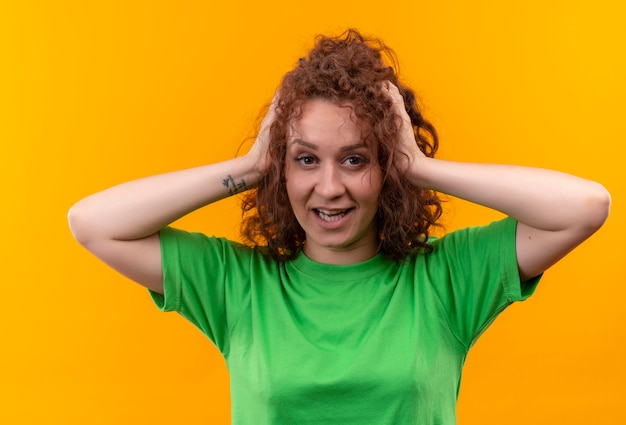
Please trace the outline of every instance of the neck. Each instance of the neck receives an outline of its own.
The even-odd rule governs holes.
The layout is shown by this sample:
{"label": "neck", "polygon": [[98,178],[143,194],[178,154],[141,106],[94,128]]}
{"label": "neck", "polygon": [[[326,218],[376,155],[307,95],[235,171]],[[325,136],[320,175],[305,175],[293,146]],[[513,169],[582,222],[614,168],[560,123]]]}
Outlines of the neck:
{"label": "neck", "polygon": [[343,265],[360,263],[369,260],[378,254],[379,248],[378,243],[361,244],[364,246],[336,247],[318,247],[305,243],[303,247],[303,253],[312,260],[320,263],[327,264]]}

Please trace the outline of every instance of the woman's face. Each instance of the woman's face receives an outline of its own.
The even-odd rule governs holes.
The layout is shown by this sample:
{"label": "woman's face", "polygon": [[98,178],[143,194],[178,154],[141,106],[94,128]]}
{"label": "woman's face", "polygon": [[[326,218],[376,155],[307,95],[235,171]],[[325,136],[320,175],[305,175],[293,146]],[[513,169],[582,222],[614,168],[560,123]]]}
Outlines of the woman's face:
{"label": "woman's face", "polygon": [[315,261],[334,264],[346,264],[364,261],[375,255],[379,246],[375,219],[382,183],[381,171],[376,159],[363,140],[362,127],[352,113],[352,108],[339,106],[327,100],[315,99],[305,103],[300,119],[295,122],[293,131],[287,145],[285,164],[286,188],[291,206],[299,223],[306,233],[305,254]]}

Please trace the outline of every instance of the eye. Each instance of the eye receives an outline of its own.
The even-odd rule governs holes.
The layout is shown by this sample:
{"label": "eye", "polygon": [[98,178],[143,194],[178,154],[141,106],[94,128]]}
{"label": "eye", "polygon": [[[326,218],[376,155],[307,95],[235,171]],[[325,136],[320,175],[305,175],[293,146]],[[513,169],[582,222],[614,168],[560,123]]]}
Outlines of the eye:
{"label": "eye", "polygon": [[307,166],[312,165],[315,163],[315,159],[313,156],[309,155],[300,155],[296,157],[295,156],[295,161],[299,163],[304,166]]}
{"label": "eye", "polygon": [[365,164],[369,162],[367,159],[360,155],[349,155],[344,161],[347,165],[354,166],[359,166]]}

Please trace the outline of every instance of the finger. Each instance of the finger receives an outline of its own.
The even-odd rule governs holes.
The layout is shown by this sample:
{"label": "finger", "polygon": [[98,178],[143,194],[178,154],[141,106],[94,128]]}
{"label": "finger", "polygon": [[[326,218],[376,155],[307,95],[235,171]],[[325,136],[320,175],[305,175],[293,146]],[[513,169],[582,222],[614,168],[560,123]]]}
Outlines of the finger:
{"label": "finger", "polygon": [[396,85],[387,80],[387,81],[383,82],[383,90],[388,97],[393,101],[394,107],[399,107],[399,105],[404,105],[404,99]]}

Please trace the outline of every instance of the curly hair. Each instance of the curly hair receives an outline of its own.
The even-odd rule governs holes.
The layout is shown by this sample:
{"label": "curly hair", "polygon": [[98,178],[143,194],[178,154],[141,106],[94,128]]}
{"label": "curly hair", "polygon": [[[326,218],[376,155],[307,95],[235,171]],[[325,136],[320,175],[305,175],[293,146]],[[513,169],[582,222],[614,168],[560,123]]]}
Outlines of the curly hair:
{"label": "curly hair", "polygon": [[314,47],[305,58],[299,59],[296,67],[285,75],[280,86],[275,119],[270,128],[270,149],[271,165],[256,187],[245,194],[242,202],[243,216],[241,231],[244,241],[253,245],[267,245],[270,254],[275,260],[283,262],[296,257],[306,240],[306,234],[296,219],[287,194],[284,168],[286,151],[292,123],[300,117],[305,103],[312,99],[322,99],[351,106],[357,119],[369,124],[370,131],[364,141],[377,160],[382,172],[382,187],[376,219],[379,238],[379,250],[390,259],[400,262],[417,249],[431,250],[428,240],[430,227],[436,224],[442,212],[440,200],[435,192],[418,187],[411,183],[396,166],[398,151],[396,143],[402,118],[392,112],[392,101],[383,91],[383,82],[388,81],[396,85],[404,99],[405,108],[410,118],[418,147],[427,157],[434,157],[438,147],[437,131],[420,113],[414,92],[398,80],[395,53],[378,39],[367,39],[354,29],[350,29],[337,37],[318,36]]}

